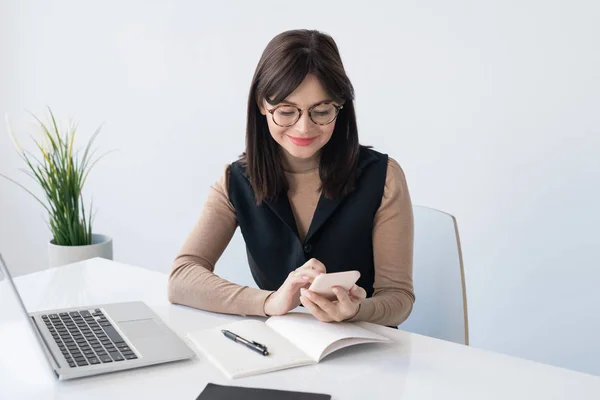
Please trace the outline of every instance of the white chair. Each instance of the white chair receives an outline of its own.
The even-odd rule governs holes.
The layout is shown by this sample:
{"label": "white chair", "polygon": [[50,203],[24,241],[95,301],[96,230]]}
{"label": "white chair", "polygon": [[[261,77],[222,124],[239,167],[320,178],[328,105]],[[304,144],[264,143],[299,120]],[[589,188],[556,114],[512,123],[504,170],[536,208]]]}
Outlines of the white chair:
{"label": "white chair", "polygon": [[416,300],[411,314],[407,320],[399,326],[399,329],[462,344],[469,345],[467,307],[463,263],[458,230],[455,218],[451,215],[434,209],[420,206],[413,207],[415,228],[413,274],[414,287]]}

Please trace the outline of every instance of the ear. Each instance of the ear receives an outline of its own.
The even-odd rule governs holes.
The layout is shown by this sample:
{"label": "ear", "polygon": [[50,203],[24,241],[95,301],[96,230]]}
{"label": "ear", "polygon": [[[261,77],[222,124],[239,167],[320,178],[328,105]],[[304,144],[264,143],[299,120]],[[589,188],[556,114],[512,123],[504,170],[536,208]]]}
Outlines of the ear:
{"label": "ear", "polygon": [[258,104],[258,107],[262,115],[266,116],[267,110],[266,112],[265,104],[264,106],[265,101],[264,100]]}

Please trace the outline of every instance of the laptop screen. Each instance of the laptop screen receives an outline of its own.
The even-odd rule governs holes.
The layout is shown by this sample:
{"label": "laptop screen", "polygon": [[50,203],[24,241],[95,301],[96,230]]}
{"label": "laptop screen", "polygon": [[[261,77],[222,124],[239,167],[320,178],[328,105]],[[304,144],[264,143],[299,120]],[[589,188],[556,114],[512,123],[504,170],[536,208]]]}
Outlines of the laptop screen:
{"label": "laptop screen", "polygon": [[57,380],[43,350],[42,345],[35,331],[34,325],[25,308],[1,255],[0,256],[0,378],[0,399],[14,398],[16,394],[23,397],[37,393],[43,393],[47,395]]}

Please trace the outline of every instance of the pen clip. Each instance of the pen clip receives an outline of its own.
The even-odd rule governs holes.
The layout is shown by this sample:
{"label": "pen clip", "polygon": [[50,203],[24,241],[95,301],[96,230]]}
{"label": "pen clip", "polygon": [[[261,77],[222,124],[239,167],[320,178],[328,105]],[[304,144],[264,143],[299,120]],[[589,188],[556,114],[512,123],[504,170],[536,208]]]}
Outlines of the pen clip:
{"label": "pen clip", "polygon": [[252,341],[252,345],[253,343],[254,345],[263,349],[267,349],[265,348],[267,347],[255,341]]}

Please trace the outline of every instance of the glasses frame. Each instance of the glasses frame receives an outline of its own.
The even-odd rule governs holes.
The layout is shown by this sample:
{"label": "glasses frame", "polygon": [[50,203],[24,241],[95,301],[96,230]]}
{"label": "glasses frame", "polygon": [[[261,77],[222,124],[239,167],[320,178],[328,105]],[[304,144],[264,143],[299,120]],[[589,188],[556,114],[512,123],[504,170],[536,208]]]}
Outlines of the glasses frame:
{"label": "glasses frame", "polygon": [[[339,105],[332,101],[325,101],[311,106],[307,111],[310,119],[314,124],[322,126],[328,125],[334,122],[339,114],[340,111],[343,107],[343,105]],[[267,111],[271,114],[272,118],[274,124],[281,127],[288,127],[292,126],[297,123],[302,116],[303,110],[296,106],[288,104],[281,104]],[[314,121],[311,114],[312,110],[317,107],[324,104],[332,104],[336,110],[335,115],[332,120],[326,123],[321,124]],[[294,108],[298,110],[298,117],[293,123],[286,125],[281,125],[276,122],[274,116],[274,112],[278,109],[284,106]]]}

